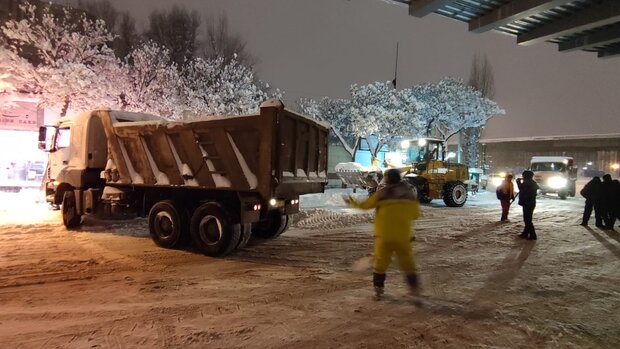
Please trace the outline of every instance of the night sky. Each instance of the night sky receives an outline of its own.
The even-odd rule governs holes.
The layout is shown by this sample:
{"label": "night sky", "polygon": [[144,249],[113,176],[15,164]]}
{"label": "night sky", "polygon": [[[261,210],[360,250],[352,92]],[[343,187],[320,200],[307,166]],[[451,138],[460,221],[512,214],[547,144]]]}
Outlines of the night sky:
{"label": "night sky", "polygon": [[261,79],[285,91],[285,103],[291,103],[299,97],[348,97],[348,87],[353,83],[363,84],[393,79],[396,41],[400,43],[398,88],[429,81],[435,82],[445,76],[468,78],[473,55],[477,52],[486,54],[494,70],[496,87],[496,100],[507,112],[506,116],[492,118],[485,130],[484,139],[546,136],[620,133],[620,58],[598,59],[595,53],[580,52],[558,53],[556,44],[544,43],[522,48],[516,44],[516,38],[495,32],[474,35],[467,32],[467,24],[433,14],[421,19],[409,16],[406,8],[375,0],[150,0],[110,0],[117,9],[130,11],[140,23],[144,23],[150,11],[156,8],[168,8],[174,3],[198,10],[201,15],[226,11],[232,30],[242,35],[250,52],[258,58],[257,71]]}

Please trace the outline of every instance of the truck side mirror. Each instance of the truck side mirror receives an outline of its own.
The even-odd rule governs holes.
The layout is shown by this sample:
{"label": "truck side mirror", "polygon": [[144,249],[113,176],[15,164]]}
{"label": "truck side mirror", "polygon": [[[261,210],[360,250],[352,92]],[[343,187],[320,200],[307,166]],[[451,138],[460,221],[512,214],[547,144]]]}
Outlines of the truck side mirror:
{"label": "truck side mirror", "polygon": [[54,129],[53,127],[47,126],[40,126],[39,129],[38,144],[38,148],[46,152],[50,152],[52,143],[51,142],[51,137],[54,133],[48,133],[48,129]]}

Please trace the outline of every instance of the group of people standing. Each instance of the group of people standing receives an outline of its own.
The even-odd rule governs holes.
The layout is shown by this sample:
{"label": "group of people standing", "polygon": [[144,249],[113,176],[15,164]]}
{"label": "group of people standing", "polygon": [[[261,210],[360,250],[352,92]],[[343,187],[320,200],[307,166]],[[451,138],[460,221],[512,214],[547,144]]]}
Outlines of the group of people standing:
{"label": "group of people standing", "polygon": [[[522,178],[518,178],[516,182],[519,189],[518,199],[518,204],[522,206],[523,212],[524,229],[518,237],[530,240],[538,240],[533,222],[533,215],[536,205],[536,197],[539,187],[533,179],[534,175],[532,171],[527,170],[522,173]],[[508,221],[509,208],[514,201],[516,197],[512,181],[514,177],[509,173],[498,187],[496,191],[497,197],[500,201],[502,209],[502,215],[500,221],[504,222]]]}
{"label": "group of people standing", "polygon": [[[384,178],[385,186],[365,200],[356,200],[350,196],[343,198],[349,206],[364,209],[376,209],[374,224],[375,235],[374,250],[373,283],[376,299],[382,299],[387,270],[390,264],[392,255],[396,255],[398,263],[412,294],[419,295],[419,281],[416,271],[416,264],[412,249],[412,222],[419,218],[421,214],[420,206],[415,194],[407,184],[401,181],[401,176],[399,170],[391,169],[386,172]],[[586,225],[594,209],[597,227],[603,229],[613,229],[616,218],[620,219],[620,181],[611,179],[610,175],[606,174],[601,182],[600,177],[594,177],[580,192],[586,199],[586,204],[581,225]],[[535,173],[527,169],[516,181],[520,193],[515,195],[512,175],[507,175],[496,192],[502,206],[501,221],[507,221],[510,206],[518,196],[518,203],[523,209],[524,229],[518,237],[529,240],[538,240],[533,222],[533,215],[536,205],[536,198],[539,187],[533,178]]]}
{"label": "group of people standing", "polygon": [[620,219],[620,181],[612,179],[610,174],[605,174],[602,180],[598,177],[593,177],[584,187],[580,193],[586,200],[581,225],[587,226],[593,210],[595,218],[595,226],[602,229],[609,230],[613,230],[617,218]]}

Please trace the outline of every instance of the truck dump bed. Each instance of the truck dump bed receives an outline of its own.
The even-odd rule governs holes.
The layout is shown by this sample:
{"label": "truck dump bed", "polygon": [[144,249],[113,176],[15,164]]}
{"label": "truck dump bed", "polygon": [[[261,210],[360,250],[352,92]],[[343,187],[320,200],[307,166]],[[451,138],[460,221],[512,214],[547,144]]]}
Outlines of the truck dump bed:
{"label": "truck dump bed", "polygon": [[265,198],[291,196],[317,192],[322,192],[327,181],[327,156],[329,128],[312,120],[284,109],[280,101],[269,101],[262,104],[260,114],[236,117],[211,117],[207,120],[186,122],[150,121],[124,121],[137,119],[126,117],[128,113],[109,111],[98,111],[107,140],[108,160],[105,168],[107,185],[116,186],[177,186],[259,193]]}

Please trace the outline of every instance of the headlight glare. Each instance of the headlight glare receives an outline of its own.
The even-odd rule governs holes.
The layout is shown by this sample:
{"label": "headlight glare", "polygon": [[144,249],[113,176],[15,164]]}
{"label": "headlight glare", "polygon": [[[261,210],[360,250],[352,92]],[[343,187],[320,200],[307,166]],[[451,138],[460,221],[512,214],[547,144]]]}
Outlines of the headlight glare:
{"label": "headlight glare", "polygon": [[547,180],[547,184],[550,188],[554,189],[558,189],[563,188],[567,185],[567,179],[562,177],[551,177]]}

